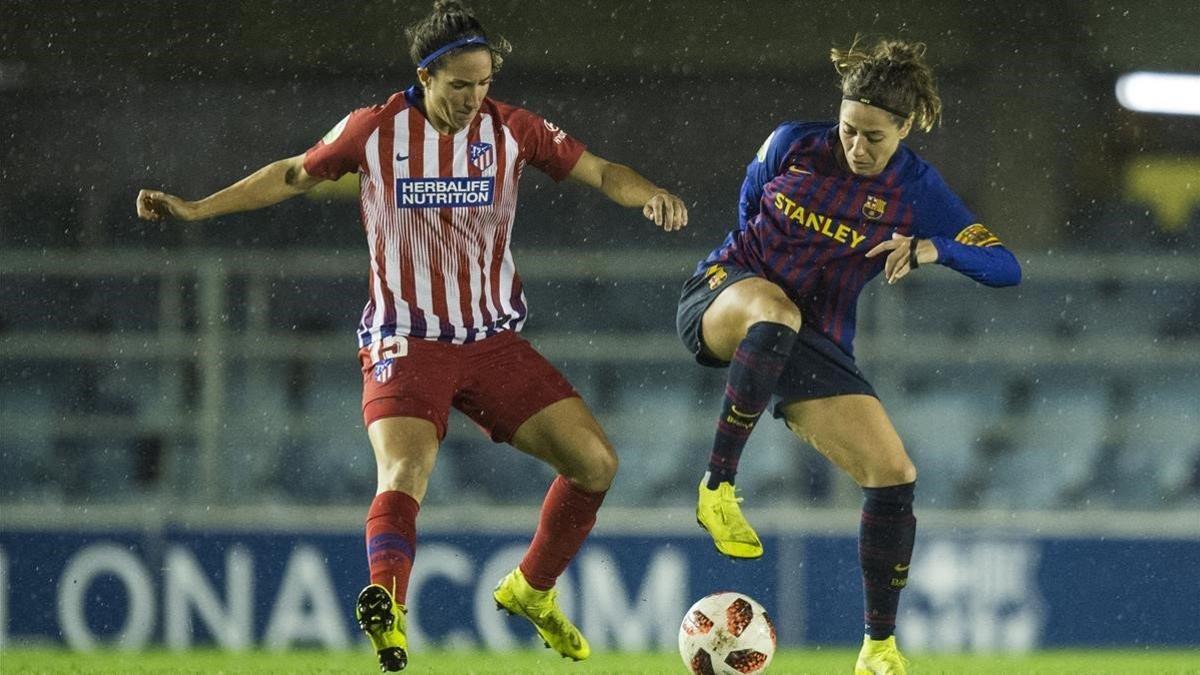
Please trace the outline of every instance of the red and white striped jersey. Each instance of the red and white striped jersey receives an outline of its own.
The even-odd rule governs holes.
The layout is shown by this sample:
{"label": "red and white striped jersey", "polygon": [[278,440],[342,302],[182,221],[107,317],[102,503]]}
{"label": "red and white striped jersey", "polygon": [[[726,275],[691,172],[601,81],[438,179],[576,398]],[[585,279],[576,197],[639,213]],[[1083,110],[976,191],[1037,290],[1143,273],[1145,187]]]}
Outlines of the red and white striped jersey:
{"label": "red and white striped jersey", "polygon": [[584,151],[584,145],[533,112],[486,98],[471,125],[451,136],[438,134],[418,105],[422,92],[416,86],[392,96],[385,105],[354,110],[307,152],[303,166],[308,174],[333,181],[351,171],[360,175],[360,210],[371,259],[370,294],[360,322],[359,346],[377,345],[391,335],[464,344],[504,331],[521,329],[527,314],[526,302],[510,249],[519,178],[527,162],[557,181],[566,178]]}

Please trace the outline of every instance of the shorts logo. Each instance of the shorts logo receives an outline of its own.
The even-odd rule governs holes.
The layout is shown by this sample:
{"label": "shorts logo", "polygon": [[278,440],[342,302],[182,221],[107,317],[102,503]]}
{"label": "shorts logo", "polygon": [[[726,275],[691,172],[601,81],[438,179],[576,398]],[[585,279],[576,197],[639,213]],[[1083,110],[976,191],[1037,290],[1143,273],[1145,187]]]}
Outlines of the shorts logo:
{"label": "shorts logo", "polygon": [[393,369],[394,359],[388,358],[374,364],[372,376],[377,383],[384,384],[393,376]]}
{"label": "shorts logo", "polygon": [[706,270],[705,275],[709,289],[714,290],[720,286],[727,278],[727,273],[725,269],[719,265],[712,265]]}
{"label": "shorts logo", "polygon": [[862,208],[862,212],[865,217],[869,219],[873,219],[877,220],[883,216],[887,207],[887,202],[879,197],[872,195],[868,195]]}
{"label": "shorts logo", "polygon": [[489,168],[494,163],[494,150],[491,144],[484,142],[471,143],[469,147],[470,163],[482,172]]}
{"label": "shorts logo", "polygon": [[395,201],[398,209],[415,208],[459,208],[492,205],[494,195],[494,176],[473,178],[461,177],[409,178],[397,178],[395,188]]}

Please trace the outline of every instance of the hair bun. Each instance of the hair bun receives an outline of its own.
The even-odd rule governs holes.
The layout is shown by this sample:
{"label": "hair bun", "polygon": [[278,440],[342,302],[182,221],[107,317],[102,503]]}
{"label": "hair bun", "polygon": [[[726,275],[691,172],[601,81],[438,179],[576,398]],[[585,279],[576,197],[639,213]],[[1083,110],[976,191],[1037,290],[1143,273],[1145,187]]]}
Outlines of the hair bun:
{"label": "hair bun", "polygon": [[885,40],[880,42],[875,51],[875,57],[902,63],[923,63],[926,51],[926,45],[922,42],[906,42],[898,40]]}
{"label": "hair bun", "polygon": [[460,0],[434,0],[433,11],[436,14],[464,14],[468,12]]}

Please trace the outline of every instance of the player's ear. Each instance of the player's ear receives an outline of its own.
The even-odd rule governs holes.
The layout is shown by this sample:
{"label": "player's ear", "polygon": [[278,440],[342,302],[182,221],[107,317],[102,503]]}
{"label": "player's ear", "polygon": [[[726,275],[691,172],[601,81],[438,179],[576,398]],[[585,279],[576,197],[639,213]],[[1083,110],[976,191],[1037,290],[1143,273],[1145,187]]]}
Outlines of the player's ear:
{"label": "player's ear", "polygon": [[905,121],[901,127],[899,131],[899,138],[902,140],[908,136],[911,131],[913,122],[913,119],[910,115]]}
{"label": "player's ear", "polygon": [[422,87],[427,88],[431,82],[432,76],[427,68],[417,68],[417,74],[418,80]]}

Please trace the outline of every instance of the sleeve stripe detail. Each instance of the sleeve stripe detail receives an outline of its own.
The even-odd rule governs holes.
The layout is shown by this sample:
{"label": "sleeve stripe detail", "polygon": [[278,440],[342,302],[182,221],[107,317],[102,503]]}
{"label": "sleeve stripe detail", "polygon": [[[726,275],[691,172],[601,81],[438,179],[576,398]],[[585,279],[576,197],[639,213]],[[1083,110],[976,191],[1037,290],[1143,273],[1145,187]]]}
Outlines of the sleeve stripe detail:
{"label": "sleeve stripe detail", "polygon": [[996,236],[979,223],[975,223],[965,228],[955,236],[954,241],[961,244],[965,245],[981,247],[989,247],[1003,244]]}

